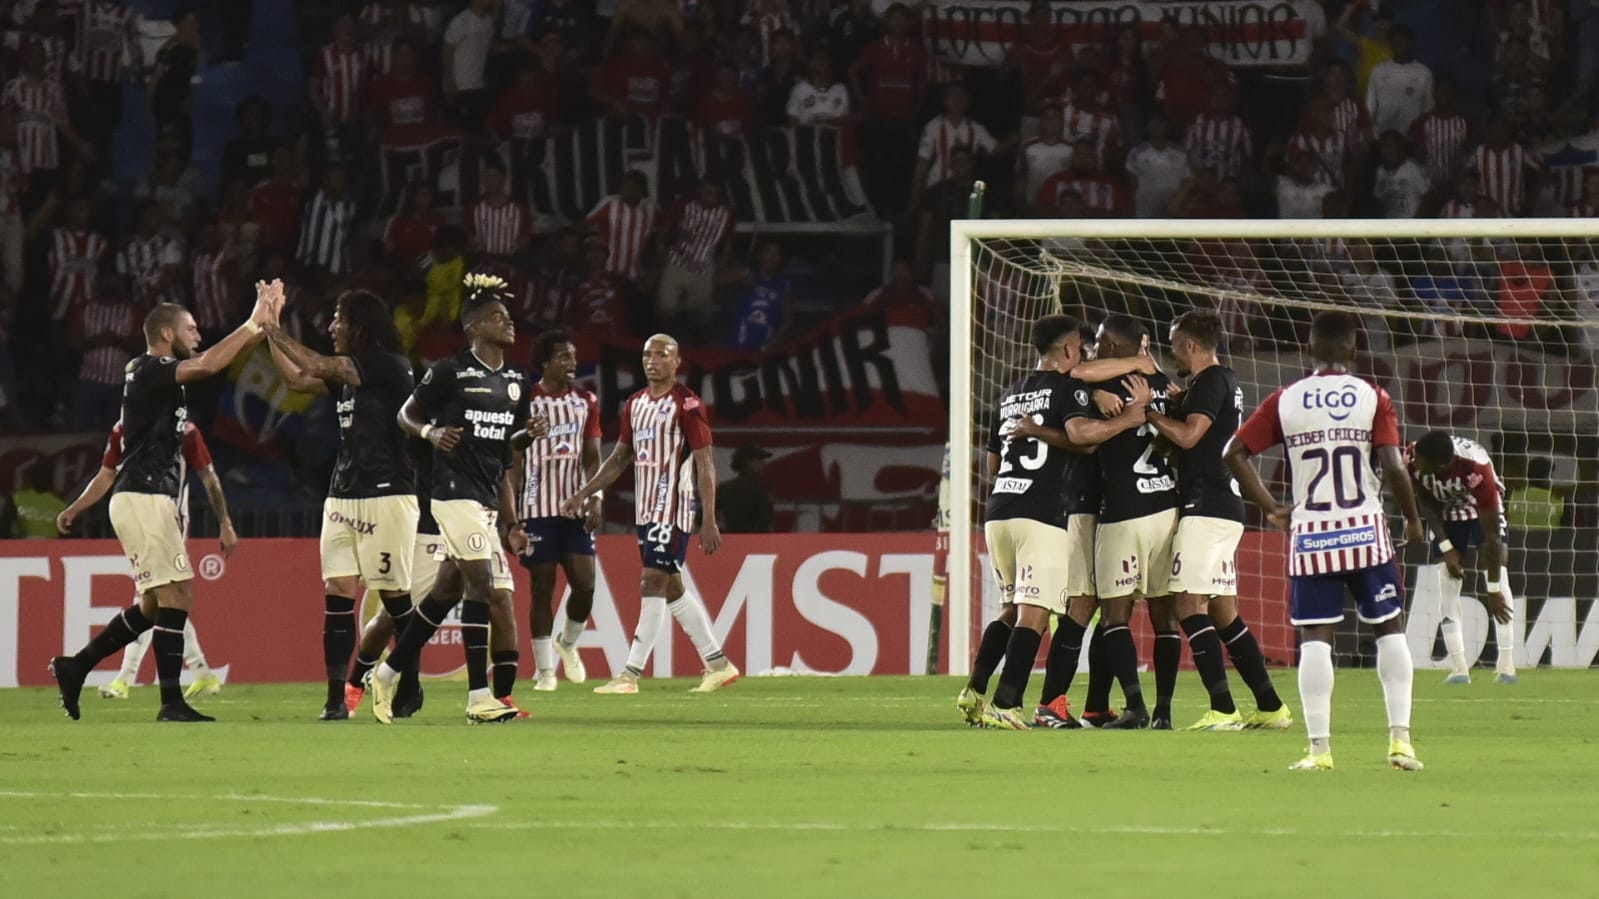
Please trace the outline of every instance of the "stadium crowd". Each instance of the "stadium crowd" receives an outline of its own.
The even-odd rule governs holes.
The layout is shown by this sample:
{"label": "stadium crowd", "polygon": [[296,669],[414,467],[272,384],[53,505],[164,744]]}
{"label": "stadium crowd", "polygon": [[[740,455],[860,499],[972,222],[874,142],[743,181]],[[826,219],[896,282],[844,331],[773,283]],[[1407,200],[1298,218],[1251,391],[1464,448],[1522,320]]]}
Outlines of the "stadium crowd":
{"label": "stadium crowd", "polygon": [[[182,7],[156,0],[14,0],[0,14],[0,430],[105,430],[115,418],[124,364],[139,350],[142,312],[160,299],[187,303],[212,340],[240,315],[254,280],[282,278],[290,298],[284,321],[299,338],[325,351],[333,298],[343,287],[367,286],[390,300],[408,354],[434,360],[462,346],[456,320],[463,272],[497,272],[517,287],[513,314],[527,337],[559,324],[591,340],[672,328],[691,344],[756,350],[799,329],[788,263],[793,239],[742,240],[722,185],[706,180],[681,196],[661,196],[636,173],[579,224],[540,229],[499,164],[485,164],[478,194],[437,210],[434,184],[411,183],[396,214],[379,216],[373,151],[393,130],[445,124],[467,131],[475,152],[608,117],[682,116],[723,136],[788,125],[837,125],[854,147],[862,186],[878,216],[894,225],[902,258],[882,296],[928,305],[947,288],[946,222],[964,214],[974,178],[992,185],[986,215],[1056,217],[1463,217],[1599,213],[1599,169],[1540,170],[1545,147],[1592,131],[1599,66],[1599,6],[1556,0],[1325,2],[1329,34],[1300,67],[1231,67],[1213,56],[1202,28],[1119,28],[1071,44],[1049,25],[1050,5],[1035,4],[1002,66],[964,69],[928,52],[923,8],[861,0],[381,0],[275,4],[296,9],[304,76],[298,104],[244,98],[214,178],[195,164],[195,84],[245,55],[263,0]],[[1345,240],[1320,249],[1318,288],[1362,306],[1599,317],[1599,262],[1531,244],[1442,246],[1433,257],[1399,259],[1388,249]],[[1492,336],[1577,347],[1583,335],[1511,324]],[[131,180],[117,158],[135,133],[149,134],[148,164]],[[877,275],[858,247],[839,253],[843,266]],[[1263,260],[1244,276],[1268,281],[1276,270]]]}

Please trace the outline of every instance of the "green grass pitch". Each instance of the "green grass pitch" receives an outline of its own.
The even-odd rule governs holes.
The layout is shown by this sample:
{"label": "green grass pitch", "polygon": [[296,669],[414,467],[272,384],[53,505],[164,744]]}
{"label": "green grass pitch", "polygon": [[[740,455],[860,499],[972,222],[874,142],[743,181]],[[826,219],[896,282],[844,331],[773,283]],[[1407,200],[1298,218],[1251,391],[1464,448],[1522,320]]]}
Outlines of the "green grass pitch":
{"label": "green grass pitch", "polygon": [[[369,719],[317,724],[321,686],[230,687],[202,707],[223,719],[216,725],[156,725],[154,688],[137,688],[129,702],[104,701],[86,690],[82,722],[63,719],[52,690],[0,690],[0,897],[488,896],[918,896],[1177,895],[1258,896],[1599,896],[1599,791],[1593,778],[1599,697],[1595,672],[1526,671],[1519,687],[1499,687],[1485,671],[1467,688],[1444,688],[1440,672],[1417,672],[1414,743],[1428,770],[1413,775],[1388,769],[1381,692],[1372,671],[1340,671],[1334,702],[1334,772],[1287,772],[1304,748],[1303,731],[1228,734],[972,731],[957,722],[954,678],[750,678],[715,696],[689,696],[687,681],[647,681],[638,697],[602,697],[564,683],[556,695],[522,693],[534,720],[471,728],[463,722],[464,687],[433,685],[421,716],[385,729]],[[1201,713],[1201,685],[1187,674],[1179,690],[1178,724]],[[1297,711],[1291,670],[1275,676]]]}

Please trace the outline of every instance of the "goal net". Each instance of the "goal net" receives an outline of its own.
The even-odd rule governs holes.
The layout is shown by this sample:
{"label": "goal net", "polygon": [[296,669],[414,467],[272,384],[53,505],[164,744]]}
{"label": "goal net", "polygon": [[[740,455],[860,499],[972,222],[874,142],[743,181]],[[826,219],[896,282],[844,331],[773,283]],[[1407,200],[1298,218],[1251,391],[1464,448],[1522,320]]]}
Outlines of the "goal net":
{"label": "goal net", "polygon": [[[1392,394],[1407,444],[1436,429],[1474,440],[1486,450],[1506,490],[1509,519],[1509,583],[1517,601],[1511,648],[1519,665],[1592,666],[1599,650],[1599,426],[1594,364],[1599,326],[1599,221],[1579,219],[1262,221],[1113,220],[955,221],[951,228],[951,444],[948,651],[950,673],[967,673],[982,626],[1000,607],[982,540],[982,509],[989,490],[984,447],[998,396],[1037,362],[1028,337],[1033,320],[1061,311],[1092,324],[1113,313],[1127,313],[1147,324],[1161,368],[1176,377],[1166,351],[1170,321],[1189,308],[1215,309],[1227,327],[1221,359],[1238,373],[1247,415],[1272,390],[1307,373],[1311,362],[1301,351],[1310,320],[1321,309],[1353,310],[1363,322],[1357,369]],[[1237,558],[1240,608],[1273,663],[1294,664],[1297,644],[1287,614],[1286,535],[1266,529],[1253,508]],[[1428,548],[1411,545],[1400,552],[1407,583],[1407,631],[1418,666],[1443,665],[1436,591],[1418,597],[1413,589]],[[1463,626],[1468,659],[1492,666],[1498,656],[1494,630],[1478,602],[1484,581],[1480,570],[1466,576]],[[1358,628],[1351,608],[1334,650],[1341,665],[1368,665],[1374,658],[1369,629]],[[1286,498],[1286,465],[1279,448],[1256,460],[1269,486]],[[1147,619],[1139,612],[1140,660],[1151,658]],[[1403,533],[1390,502],[1394,534]]]}

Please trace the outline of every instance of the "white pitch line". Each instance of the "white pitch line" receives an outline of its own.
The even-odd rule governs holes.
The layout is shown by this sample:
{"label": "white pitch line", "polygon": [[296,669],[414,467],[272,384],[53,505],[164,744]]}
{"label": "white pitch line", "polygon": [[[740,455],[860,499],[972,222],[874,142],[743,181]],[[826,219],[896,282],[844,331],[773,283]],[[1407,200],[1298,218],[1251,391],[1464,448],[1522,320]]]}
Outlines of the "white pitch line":
{"label": "white pitch line", "polygon": [[1356,830],[1309,830],[1294,828],[1228,828],[1116,824],[1084,826],[971,822],[947,822],[868,824],[818,821],[784,822],[732,821],[708,822],[606,820],[598,821],[541,821],[472,823],[464,826],[476,830],[604,830],[627,831],[699,829],[739,832],[775,831],[779,832],[920,833],[1041,833],[1071,835],[1113,834],[1124,835],[1385,838],[1511,839],[1599,841],[1599,831],[1506,832],[1394,829]]}
{"label": "white pitch line", "polygon": [[[58,793],[3,791],[0,797],[45,799],[190,800],[344,806],[350,808],[423,809],[436,807],[436,812],[352,821],[307,821],[255,827],[239,827],[217,823],[176,824],[163,826],[160,833],[122,828],[109,832],[70,832],[27,835],[0,833],[0,845],[72,844],[135,841],[216,839],[234,837],[251,838],[300,835],[415,826],[480,818],[497,813],[499,808],[493,805],[432,806],[410,803],[397,803],[369,800],[353,800],[225,794],[208,796],[123,793],[93,793],[71,792]],[[87,829],[98,830],[92,824]]]}

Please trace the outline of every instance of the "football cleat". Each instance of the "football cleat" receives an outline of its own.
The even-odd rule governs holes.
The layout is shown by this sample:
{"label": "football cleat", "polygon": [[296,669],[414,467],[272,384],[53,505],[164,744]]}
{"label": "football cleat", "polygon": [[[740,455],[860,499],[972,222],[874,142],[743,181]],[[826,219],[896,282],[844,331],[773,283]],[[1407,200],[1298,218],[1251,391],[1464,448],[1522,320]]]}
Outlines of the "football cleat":
{"label": "football cleat", "polygon": [[1158,707],[1151,713],[1149,730],[1174,731],[1170,710]]}
{"label": "football cleat", "polygon": [[68,717],[74,720],[80,720],[80,698],[86,674],[81,671],[75,659],[71,657],[60,656],[52,659],[48,667],[58,684],[59,702]]}
{"label": "football cleat", "polygon": [[365,678],[366,685],[373,697],[372,709],[375,719],[382,724],[391,724],[394,719],[394,711],[393,706],[395,689],[392,682],[386,683],[373,672],[369,671]]}
{"label": "football cleat", "polygon": [[1244,729],[1282,730],[1287,729],[1293,725],[1294,719],[1288,707],[1285,703],[1276,710],[1268,712],[1259,710],[1252,712],[1244,718],[1243,725]]}
{"label": "football cleat", "polygon": [[1512,671],[1500,671],[1495,673],[1495,679],[1497,683],[1507,685],[1514,685],[1519,682],[1519,678],[1516,672]]}
{"label": "football cleat", "polygon": [[983,712],[987,703],[983,696],[967,685],[957,697],[956,709],[961,713],[963,721],[968,725],[974,727],[981,727]]}
{"label": "football cleat", "polygon": [[595,688],[593,692],[597,694],[616,695],[628,695],[638,693],[638,680],[636,676],[624,671],[605,684]]}
{"label": "football cleat", "polygon": [[508,705],[490,695],[476,701],[469,703],[466,710],[466,716],[469,723],[473,724],[496,723],[504,723],[519,717],[520,711],[513,705]]}
{"label": "football cleat", "polygon": [[317,720],[322,721],[344,721],[350,718],[351,712],[343,702],[334,702],[325,705],[319,714]]}
{"label": "football cleat", "polygon": [[129,685],[119,678],[99,687],[98,692],[102,699],[120,699],[125,700],[129,698]]}
{"label": "football cleat", "polygon": [[215,718],[201,713],[194,709],[184,702],[162,704],[156,719],[159,722],[215,722]]}
{"label": "football cleat", "polygon": [[1134,710],[1129,709],[1124,711],[1112,721],[1102,726],[1107,729],[1147,729],[1150,723],[1150,717],[1146,709]]}
{"label": "football cleat", "polygon": [[1071,715],[1069,700],[1063,695],[1057,697],[1048,704],[1040,704],[1036,708],[1033,720],[1033,726],[1042,728],[1059,729],[1081,729],[1083,725]]}
{"label": "football cleat", "polygon": [[219,694],[223,685],[218,677],[209,672],[195,678],[185,692],[183,697],[187,700],[202,695],[210,696]]}
{"label": "football cleat", "polygon": [[1185,731],[1193,732],[1212,731],[1239,731],[1243,729],[1243,717],[1236,711],[1229,713],[1222,713],[1212,708],[1193,724],[1184,728]]}
{"label": "football cleat", "polygon": [[1006,730],[1029,730],[1030,726],[1023,716],[1019,708],[999,708],[990,704],[985,706],[982,719],[982,726],[987,729]]}
{"label": "football cleat", "polygon": [[1330,751],[1323,753],[1309,753],[1299,761],[1289,766],[1288,770],[1299,771],[1333,770],[1334,766]]}
{"label": "football cleat", "polygon": [[540,672],[537,676],[533,688],[534,692],[556,692],[558,685],[557,677],[553,671]]}
{"label": "football cleat", "polygon": [[365,694],[365,687],[346,683],[344,693],[344,704],[348,713],[352,715],[358,711]]}
{"label": "football cleat", "polygon": [[408,699],[402,699],[397,696],[393,704],[393,718],[402,719],[411,717],[421,710],[424,704],[425,692],[419,685]]}
{"label": "football cleat", "polygon": [[1119,713],[1111,708],[1103,711],[1089,711],[1082,714],[1079,720],[1085,729],[1102,729],[1107,727],[1119,717]]}
{"label": "football cleat", "polygon": [[1450,673],[1443,682],[1446,685],[1468,685],[1472,682],[1469,673]]}
{"label": "football cleat", "polygon": [[708,669],[703,672],[702,679],[699,685],[690,689],[690,693],[709,693],[730,685],[739,680],[741,673],[739,669],[729,661],[722,668]]}
{"label": "football cleat", "polygon": [[515,718],[519,720],[533,717],[530,712],[521,709],[516,705],[513,697],[509,695],[503,697],[499,697],[499,701],[506,706],[517,711]]}
{"label": "football cleat", "polygon": [[1417,758],[1412,746],[1408,741],[1395,739],[1391,741],[1388,752],[1388,762],[1393,769],[1409,771],[1422,771],[1425,765]]}
{"label": "football cleat", "polygon": [[583,684],[586,680],[586,669],[575,646],[567,646],[558,637],[553,642],[568,681],[574,684]]}

